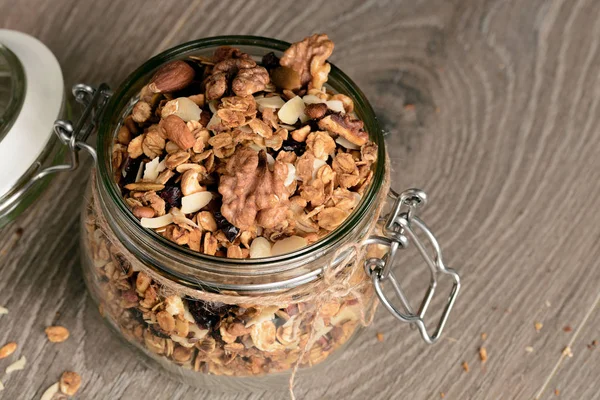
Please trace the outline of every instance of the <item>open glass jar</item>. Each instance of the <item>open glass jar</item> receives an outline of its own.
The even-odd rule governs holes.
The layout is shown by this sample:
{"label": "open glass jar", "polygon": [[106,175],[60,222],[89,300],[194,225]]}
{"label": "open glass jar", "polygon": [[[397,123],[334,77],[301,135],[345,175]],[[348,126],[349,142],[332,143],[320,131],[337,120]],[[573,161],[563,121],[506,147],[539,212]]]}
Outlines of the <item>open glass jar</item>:
{"label": "open glass jar", "polygon": [[[75,86],[74,93],[87,107],[76,126],[64,121],[56,121],[57,134],[66,139],[74,153],[83,148],[96,155],[84,140],[97,127],[97,165],[90,181],[82,219],[83,266],[85,281],[103,316],[127,341],[190,385],[214,387],[265,388],[265,382],[282,382],[297,370],[323,362],[350,340],[360,326],[368,324],[379,300],[398,319],[415,325],[426,342],[433,343],[439,338],[460,287],[458,274],[443,265],[440,249],[434,237],[417,215],[418,208],[426,203],[426,194],[414,188],[399,194],[389,188],[390,174],[382,132],[373,110],[364,95],[344,73],[332,65],[327,90],[348,95],[354,102],[354,111],[364,123],[371,140],[378,146],[378,159],[373,170],[373,179],[356,208],[337,229],[317,242],[293,252],[273,257],[254,259],[234,259],[200,254],[177,245],[153,231],[143,228],[123,200],[120,189],[113,179],[112,157],[114,139],[123,121],[135,104],[142,88],[159,67],[169,62],[191,56],[210,56],[219,46],[233,46],[257,59],[270,52],[279,55],[289,47],[288,43],[266,38],[243,36],[226,36],[193,41],[168,50],[149,60],[129,76],[113,94],[105,84],[96,89],[82,85]],[[418,248],[431,272],[431,284],[418,310],[413,312],[391,269],[399,250],[410,242]],[[439,278],[444,274],[455,282],[433,334],[429,334],[424,319]],[[391,302],[382,288],[389,281],[396,296]],[[415,231],[420,231],[430,245],[421,242]]]}

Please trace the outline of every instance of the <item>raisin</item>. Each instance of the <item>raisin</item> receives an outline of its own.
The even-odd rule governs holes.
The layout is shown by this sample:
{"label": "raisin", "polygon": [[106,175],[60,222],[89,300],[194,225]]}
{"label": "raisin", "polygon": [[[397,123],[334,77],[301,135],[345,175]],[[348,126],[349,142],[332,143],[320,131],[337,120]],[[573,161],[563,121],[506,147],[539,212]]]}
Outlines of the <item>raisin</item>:
{"label": "raisin", "polygon": [[144,324],[145,324],[145,321],[143,317],[143,313],[137,308],[130,308],[128,310],[130,314],[132,319]]}
{"label": "raisin", "polygon": [[123,166],[122,173],[123,177],[121,187],[131,183],[134,183],[141,163],[142,161],[142,157],[138,157],[137,159],[133,159],[128,156],[125,161]]}
{"label": "raisin", "polygon": [[276,56],[274,52],[272,52],[265,54],[262,58],[262,66],[268,70],[276,68],[280,66],[280,59]]}
{"label": "raisin", "polygon": [[284,139],[282,146],[280,150],[287,151],[289,152],[292,151],[298,156],[300,156],[305,152],[306,148],[306,143],[300,142],[298,142],[292,139],[286,139],[285,141]]}
{"label": "raisin", "polygon": [[220,211],[213,211],[213,215],[217,223],[218,228],[222,231],[230,242],[233,242],[239,233],[239,229],[232,224],[222,215]]}
{"label": "raisin", "polygon": [[181,200],[182,194],[181,189],[177,186],[171,186],[169,185],[159,192],[158,193],[159,195],[169,206],[166,211],[173,207],[181,208]]}
{"label": "raisin", "polygon": [[187,301],[188,308],[198,326],[202,329],[207,329],[209,330],[217,325],[223,314],[227,313],[228,306],[223,303],[215,302],[210,303],[200,300],[193,300],[188,298]]}

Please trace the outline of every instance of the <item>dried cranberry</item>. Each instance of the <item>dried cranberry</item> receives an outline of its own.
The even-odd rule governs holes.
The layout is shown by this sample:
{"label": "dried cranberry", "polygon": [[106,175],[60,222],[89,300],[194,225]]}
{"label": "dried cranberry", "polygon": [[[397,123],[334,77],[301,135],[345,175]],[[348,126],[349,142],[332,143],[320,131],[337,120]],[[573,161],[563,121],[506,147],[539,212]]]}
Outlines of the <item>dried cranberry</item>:
{"label": "dried cranberry", "polygon": [[293,151],[297,156],[300,156],[305,152],[306,148],[306,144],[302,142],[298,142],[292,139],[286,139],[288,140],[284,140],[282,145],[281,150],[289,152]]}
{"label": "dried cranberry", "polygon": [[213,211],[213,215],[217,223],[218,228],[222,231],[230,242],[233,242],[239,233],[239,229],[232,224],[222,215],[220,211]]}
{"label": "dried cranberry", "polygon": [[262,58],[262,66],[268,70],[276,68],[280,66],[280,59],[276,56],[274,52],[272,52],[265,54]]}
{"label": "dried cranberry", "polygon": [[161,198],[168,204],[167,210],[173,207],[181,208],[181,200],[182,194],[181,189],[177,186],[171,186],[169,185],[159,192],[158,193]]}
{"label": "dried cranberry", "polygon": [[188,308],[198,326],[202,329],[208,329],[208,330],[217,325],[223,315],[227,312],[228,306],[223,303],[215,302],[210,303],[200,300],[187,299]]}
{"label": "dried cranberry", "polygon": [[142,161],[142,157],[138,157],[137,159],[133,159],[128,156],[125,161],[123,167],[122,171],[123,177],[122,182],[122,186],[135,182],[140,165]]}

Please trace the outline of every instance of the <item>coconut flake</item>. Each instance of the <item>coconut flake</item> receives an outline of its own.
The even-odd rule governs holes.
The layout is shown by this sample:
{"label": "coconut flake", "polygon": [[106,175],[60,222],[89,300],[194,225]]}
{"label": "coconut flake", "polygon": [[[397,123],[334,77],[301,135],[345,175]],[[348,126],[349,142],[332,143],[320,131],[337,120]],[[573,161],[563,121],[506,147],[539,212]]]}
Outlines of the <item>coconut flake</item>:
{"label": "coconut flake", "polygon": [[271,244],[266,238],[259,236],[253,240],[251,245],[249,251],[250,258],[263,258],[271,256]]}
{"label": "coconut flake", "polygon": [[159,162],[159,157],[157,157],[145,165],[143,177],[144,181],[155,181],[158,177],[159,173],[166,169],[166,166],[164,160]]}
{"label": "coconut flake", "polygon": [[361,147],[351,142],[345,138],[341,136],[338,136],[335,141],[343,147],[347,149],[354,150],[359,150],[360,148]]}
{"label": "coconut flake", "polygon": [[155,229],[163,227],[168,225],[173,222],[173,216],[170,214],[165,214],[165,215],[153,218],[141,218],[140,222],[142,227],[147,228]]}
{"label": "coconut flake", "polygon": [[193,337],[198,340],[203,338],[207,335],[208,331],[208,330],[203,329],[199,328],[195,322],[194,320],[194,323],[189,325],[189,333],[193,333]]}
{"label": "coconut flake", "polygon": [[184,302],[184,311],[183,315],[184,319],[195,324],[195,320],[189,310],[188,306],[186,302]]}
{"label": "coconut flake", "polygon": [[283,107],[285,103],[283,99],[280,98],[282,97],[276,96],[271,96],[273,97],[269,97],[255,98],[256,103],[260,112],[267,108],[275,109],[279,109]]}
{"label": "coconut flake", "polygon": [[56,394],[59,392],[59,382],[56,382],[47,389],[46,390],[42,395],[40,399],[41,400],[51,400],[54,396]]}
{"label": "coconut flake", "polygon": [[0,315],[8,314],[9,312],[9,310],[7,308],[0,306]]}
{"label": "coconut flake", "polygon": [[9,374],[15,371],[22,370],[23,370],[26,364],[26,357],[23,355],[20,359],[10,365],[6,368],[6,374]]}
{"label": "coconut flake", "polygon": [[194,347],[195,343],[191,343],[185,338],[180,336],[174,335],[170,335],[170,338],[175,342],[187,348],[189,348]]}
{"label": "coconut flake", "polygon": [[288,169],[288,173],[286,178],[284,182],[284,186],[289,186],[296,178],[296,170],[294,165],[290,163],[286,163]]}
{"label": "coconut flake", "polygon": [[345,114],[345,110],[342,101],[338,100],[330,100],[325,102],[325,103],[329,109],[335,112],[339,112],[343,114]]}
{"label": "coconut flake", "polygon": [[303,100],[299,96],[295,96],[295,97],[287,101],[281,108],[278,112],[278,116],[281,121],[287,124],[295,124],[299,118],[303,116],[307,118],[304,112],[305,104]]}
{"label": "coconut flake", "polygon": [[180,211],[184,214],[189,214],[198,211],[207,205],[211,201],[212,197],[211,192],[204,191],[206,192],[198,192],[181,198],[182,206]]}
{"label": "coconut flake", "polygon": [[277,256],[295,251],[308,245],[308,241],[304,238],[299,236],[291,236],[275,242],[272,247],[271,251],[273,256]]}

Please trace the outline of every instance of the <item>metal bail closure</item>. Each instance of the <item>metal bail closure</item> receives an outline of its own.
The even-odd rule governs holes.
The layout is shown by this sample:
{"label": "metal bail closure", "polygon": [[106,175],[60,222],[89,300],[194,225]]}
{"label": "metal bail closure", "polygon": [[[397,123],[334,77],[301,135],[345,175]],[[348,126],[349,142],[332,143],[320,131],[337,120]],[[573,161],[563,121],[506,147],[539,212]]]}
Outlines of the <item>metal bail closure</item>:
{"label": "metal bail closure", "polygon": [[[391,314],[401,321],[410,323],[418,328],[425,342],[432,344],[438,340],[441,335],[460,288],[460,276],[453,270],[445,267],[443,261],[440,247],[435,237],[422,220],[417,217],[417,209],[426,204],[427,198],[426,194],[418,189],[410,189],[398,194],[391,189],[388,196],[394,202],[390,213],[384,217],[383,236],[372,236],[365,241],[365,245],[374,244],[388,247],[387,253],[381,258],[370,258],[365,261],[365,270],[371,278],[377,294],[381,302]],[[430,269],[430,284],[416,314],[412,309],[397,279],[391,269],[399,250],[407,247],[412,241]],[[434,333],[430,335],[425,325],[425,316],[436,289],[438,280],[442,275],[449,276],[453,281],[453,286],[444,309]],[[399,310],[390,300],[383,291],[383,285],[386,281],[390,282],[404,310]],[[433,257],[423,243],[415,233],[415,227],[422,232],[433,248],[434,252]]]}
{"label": "metal bail closure", "polygon": [[69,158],[67,163],[51,166],[39,171],[25,184],[17,191],[13,193],[7,203],[11,203],[12,199],[17,199],[30,189],[39,180],[53,173],[64,171],[71,171],[76,169],[79,165],[79,151],[83,149],[87,151],[93,158],[96,163],[96,152],[93,147],[87,144],[86,141],[93,132],[98,122],[103,110],[112,94],[111,90],[107,84],[103,83],[96,89],[88,85],[80,84],[73,86],[72,92],[77,102],[83,105],[85,108],[81,116],[78,120],[75,126],[69,120],[55,120],[53,128],[54,132],[63,144],[69,147]]}

